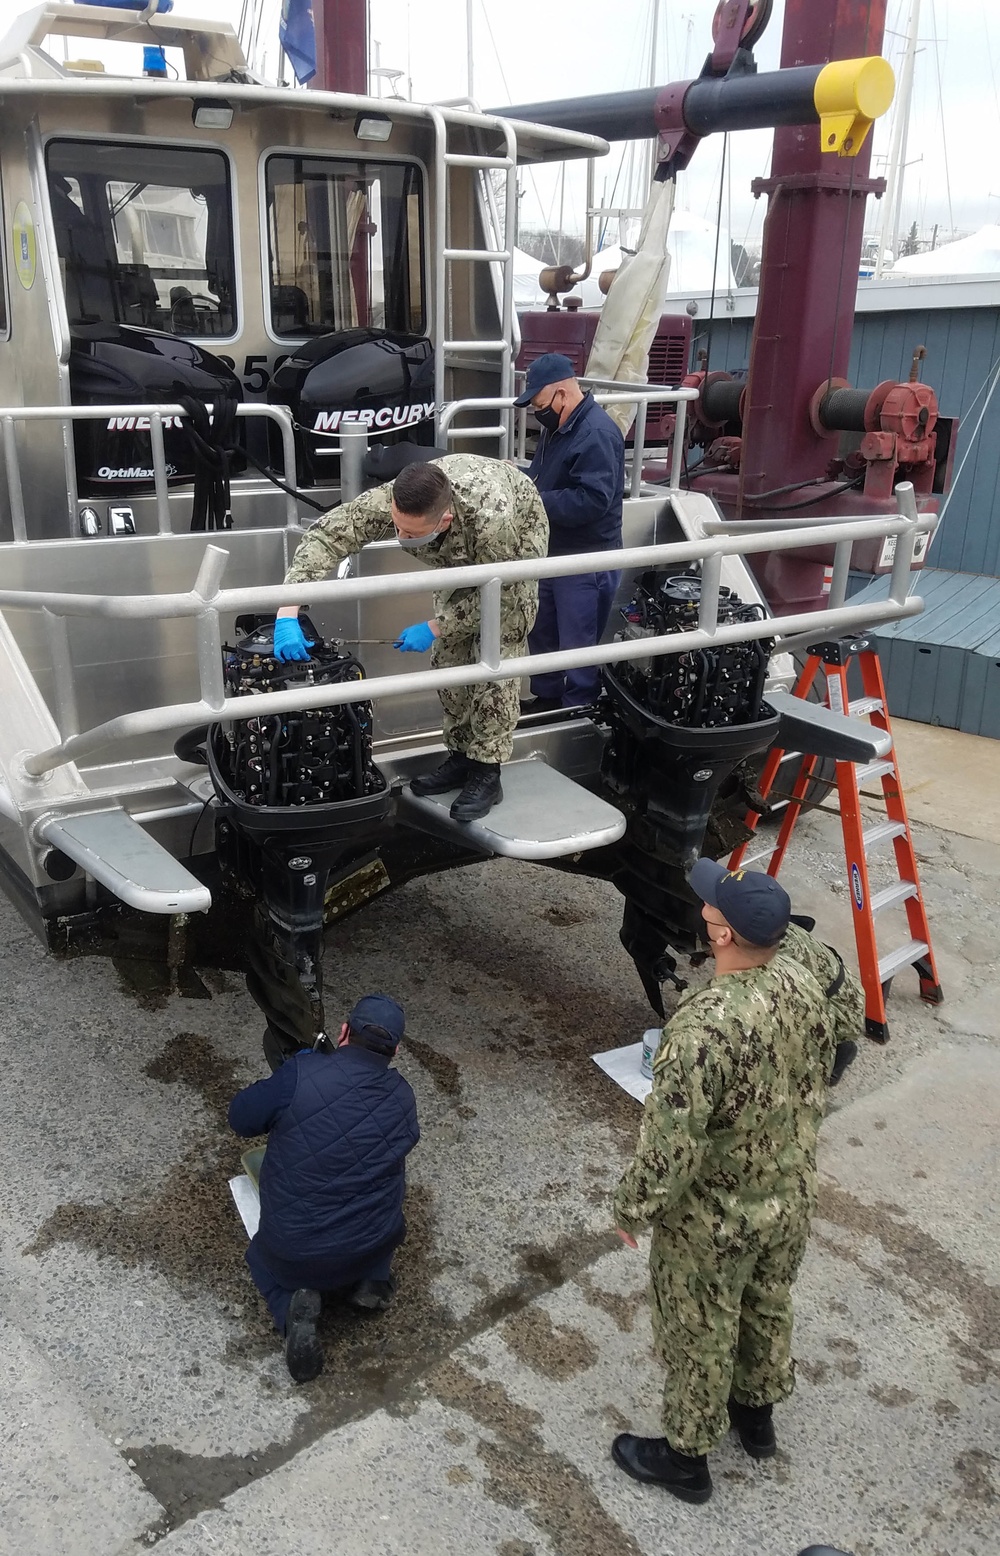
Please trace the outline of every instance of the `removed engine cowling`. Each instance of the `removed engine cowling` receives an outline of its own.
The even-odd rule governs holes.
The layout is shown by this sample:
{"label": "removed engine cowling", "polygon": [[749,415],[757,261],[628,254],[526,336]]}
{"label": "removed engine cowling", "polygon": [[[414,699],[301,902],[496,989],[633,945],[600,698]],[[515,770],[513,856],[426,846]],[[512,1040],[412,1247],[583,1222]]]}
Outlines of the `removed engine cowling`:
{"label": "removed engine cowling", "polygon": [[[361,425],[381,444],[405,439],[419,443],[433,444],[434,392],[434,363],[432,343],[424,336],[371,328],[361,328],[324,335],[304,342],[275,372],[268,390],[268,401],[288,407],[296,427],[296,453],[300,483],[315,486],[338,481],[339,428],[343,425]],[[280,453],[276,443],[272,446],[272,463],[279,463]]]}
{"label": "removed engine cowling", "polygon": [[[220,399],[240,402],[243,390],[229,365],[195,343],[159,331],[111,323],[72,325],[69,371],[72,404],[81,406],[155,404],[174,404],[186,396],[210,405]],[[152,453],[148,418],[131,415],[73,423],[79,495],[94,497],[125,497],[154,490]],[[166,474],[171,485],[193,481],[197,460],[182,418],[167,417],[163,419]],[[246,467],[237,454],[229,464],[233,473]]]}

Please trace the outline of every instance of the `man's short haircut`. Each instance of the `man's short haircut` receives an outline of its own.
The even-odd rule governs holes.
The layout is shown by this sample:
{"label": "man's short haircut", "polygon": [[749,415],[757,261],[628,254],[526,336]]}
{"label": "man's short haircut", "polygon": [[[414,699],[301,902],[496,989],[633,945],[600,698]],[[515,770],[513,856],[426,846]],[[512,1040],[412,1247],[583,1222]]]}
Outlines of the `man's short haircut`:
{"label": "man's short haircut", "polygon": [[415,463],[405,467],[397,477],[393,485],[392,496],[398,510],[407,516],[435,520],[441,518],[452,502],[452,487],[447,475],[438,465],[431,463]]}

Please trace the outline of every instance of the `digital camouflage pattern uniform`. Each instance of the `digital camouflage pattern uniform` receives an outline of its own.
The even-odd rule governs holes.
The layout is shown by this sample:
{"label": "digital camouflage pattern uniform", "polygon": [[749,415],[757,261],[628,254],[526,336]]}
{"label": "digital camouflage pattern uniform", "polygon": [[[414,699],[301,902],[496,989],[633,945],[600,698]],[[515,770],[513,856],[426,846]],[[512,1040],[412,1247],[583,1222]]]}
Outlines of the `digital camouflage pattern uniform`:
{"label": "digital camouflage pattern uniform", "polygon": [[[455,454],[433,461],[445,471],[453,488],[452,523],[441,535],[414,554],[439,569],[544,557],[548,548],[548,523],[545,510],[532,482],[514,466],[482,456]],[[372,542],[396,537],[391,517],[392,483],[387,483],[322,516],[302,539],[284,579],[287,584],[317,581],[335,570],[342,560]],[[515,679],[440,690],[446,747],[484,764],[509,760],[519,713],[519,683]],[[432,648],[432,664],[440,669],[479,661],[479,594],[477,589],[440,590],[435,596],[435,619],[441,633]],[[501,651],[504,656],[527,655],[527,635],[537,612],[538,588],[533,581],[504,586],[501,603]]]}
{"label": "digital camouflage pattern uniform", "polygon": [[789,927],[779,946],[779,952],[805,967],[826,993],[840,980],[840,985],[828,1001],[829,1014],[834,1026],[833,1038],[835,1045],[855,1039],[864,1031],[865,1013],[865,992],[857,976],[845,967],[838,953],[831,947],[818,940],[813,934],[793,922]]}
{"label": "digital camouflage pattern uniform", "polygon": [[817,1193],[815,1151],[834,1046],[827,1000],[809,971],[780,954],[766,966],[718,977],[706,988],[686,995],[665,1028],[653,1065],[653,1089],[646,1102],[636,1153],[614,1196],[615,1224],[633,1233],[651,1224],[651,1294],[654,1335],[667,1370],[661,1430],[675,1450],[694,1456],[709,1452],[729,1430],[728,1397],[755,1407],[787,1398],[794,1386],[791,1289],[804,1252]]}

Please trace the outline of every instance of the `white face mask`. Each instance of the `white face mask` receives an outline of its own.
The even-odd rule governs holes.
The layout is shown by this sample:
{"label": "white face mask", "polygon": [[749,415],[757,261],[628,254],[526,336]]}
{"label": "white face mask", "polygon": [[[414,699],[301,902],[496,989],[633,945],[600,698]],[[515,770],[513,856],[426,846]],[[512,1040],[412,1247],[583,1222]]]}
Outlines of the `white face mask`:
{"label": "white face mask", "polygon": [[426,535],[415,537],[404,537],[397,534],[397,539],[401,548],[410,551],[424,547],[444,532],[444,528],[437,528]]}

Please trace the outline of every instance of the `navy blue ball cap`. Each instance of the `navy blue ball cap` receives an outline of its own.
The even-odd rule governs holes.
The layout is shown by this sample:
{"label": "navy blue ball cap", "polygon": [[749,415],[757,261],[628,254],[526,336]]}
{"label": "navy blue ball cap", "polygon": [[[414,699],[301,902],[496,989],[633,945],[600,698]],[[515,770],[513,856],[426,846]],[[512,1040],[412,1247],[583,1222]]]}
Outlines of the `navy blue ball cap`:
{"label": "navy blue ball cap", "polygon": [[576,370],[568,357],[560,353],[549,352],[540,356],[528,365],[524,391],[514,402],[517,407],[527,406],[536,395],[547,386],[577,377]]}
{"label": "navy blue ball cap", "polygon": [[403,1038],[405,1029],[405,1016],[402,1008],[395,1000],[382,994],[374,993],[363,997],[357,1001],[348,1016],[347,1021],[352,1033],[395,1048]]}
{"label": "navy blue ball cap", "polygon": [[791,909],[790,897],[777,880],[758,871],[743,869],[732,871],[722,864],[704,858],[697,861],[688,877],[690,886],[697,896],[720,911],[734,931],[750,944],[761,947],[773,947],[781,940],[789,925]]}

